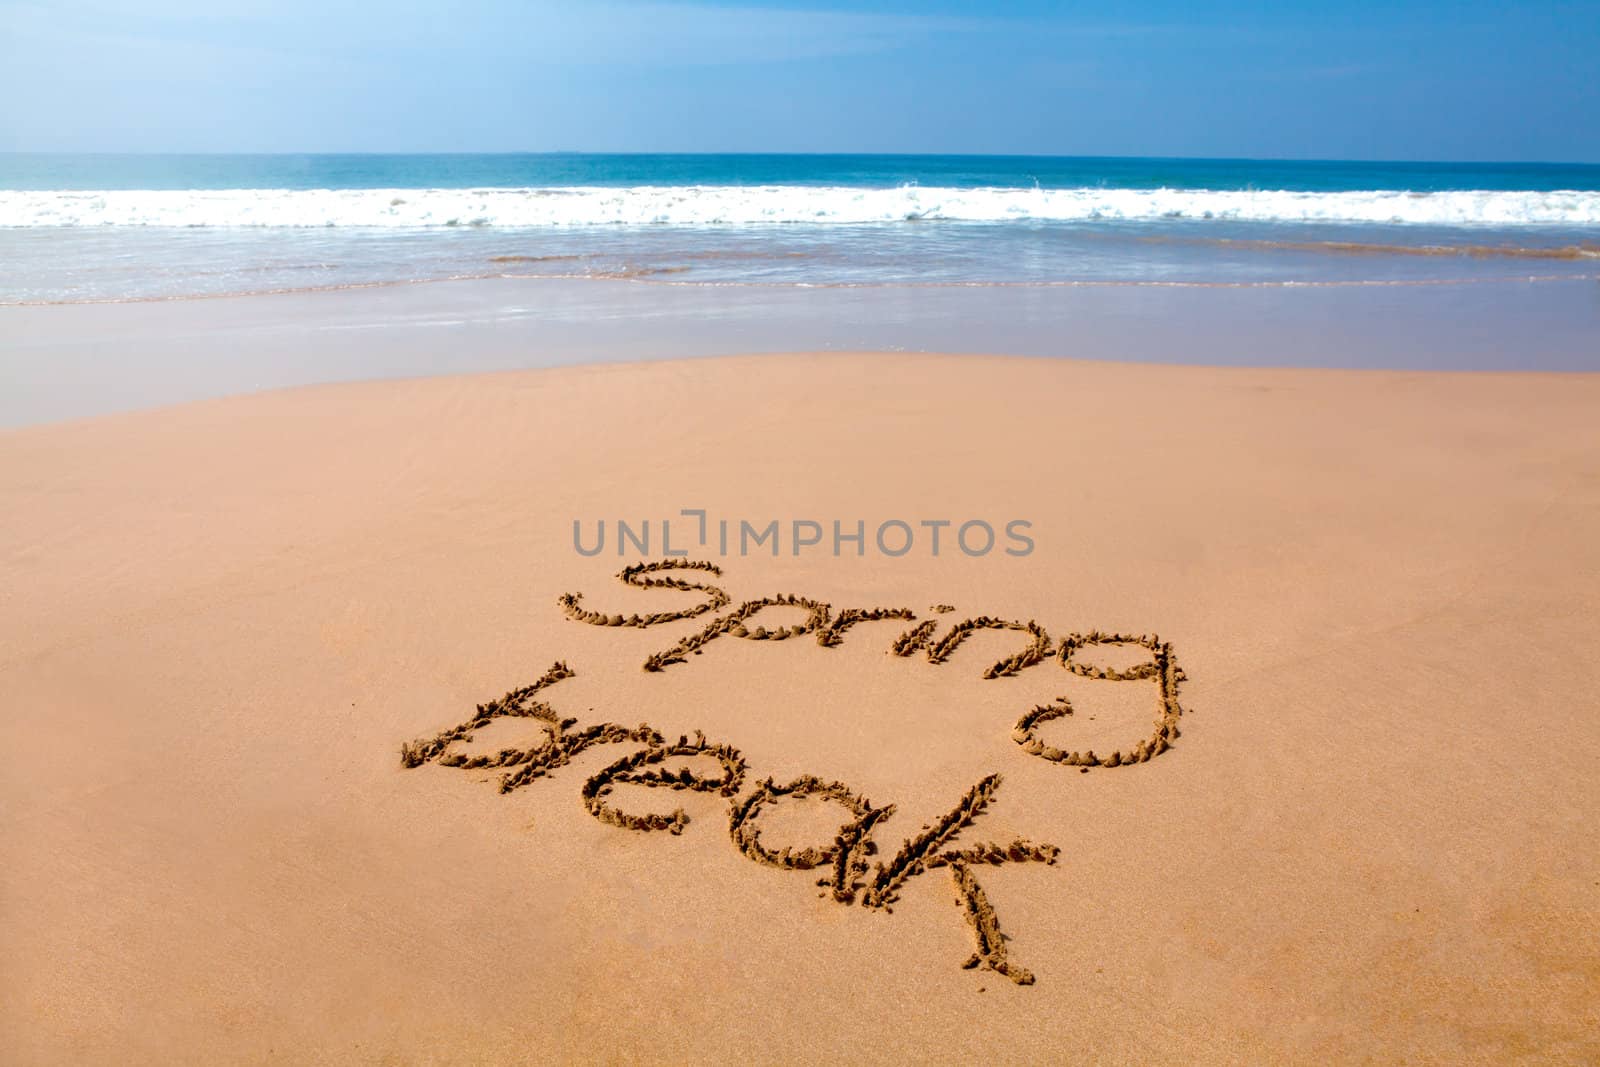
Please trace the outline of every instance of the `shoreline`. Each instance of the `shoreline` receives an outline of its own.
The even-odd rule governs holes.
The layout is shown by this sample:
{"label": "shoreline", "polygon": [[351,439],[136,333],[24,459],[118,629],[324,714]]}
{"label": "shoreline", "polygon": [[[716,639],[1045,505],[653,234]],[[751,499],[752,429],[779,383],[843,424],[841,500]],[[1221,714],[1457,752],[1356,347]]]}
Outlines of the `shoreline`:
{"label": "shoreline", "polygon": [[903,351],[1004,354],[1139,363],[1223,366],[1317,366],[1355,369],[1600,371],[1600,307],[1585,285],[1505,283],[1486,301],[1483,286],[1324,288],[985,287],[927,288],[748,288],[497,279],[176,301],[0,307],[0,377],[9,387],[0,401],[0,427],[26,425],[316,382],[415,377],[556,366],[790,351]]}
{"label": "shoreline", "polygon": [[[1094,279],[1039,281],[960,281],[782,282],[710,280],[678,280],[653,276],[670,270],[645,268],[635,273],[608,273],[585,275],[498,272],[441,277],[395,279],[266,289],[107,298],[0,301],[0,309],[166,303],[354,292],[373,289],[501,281],[583,283],[624,283],[693,289],[798,291],[815,290],[1037,289],[1100,289],[1293,290],[1443,287],[1540,284],[1564,282],[1587,283],[1600,281],[1600,274],[1519,275],[1417,279],[1350,279],[1223,281]],[[1600,258],[1600,253],[1592,253],[1586,258]]]}

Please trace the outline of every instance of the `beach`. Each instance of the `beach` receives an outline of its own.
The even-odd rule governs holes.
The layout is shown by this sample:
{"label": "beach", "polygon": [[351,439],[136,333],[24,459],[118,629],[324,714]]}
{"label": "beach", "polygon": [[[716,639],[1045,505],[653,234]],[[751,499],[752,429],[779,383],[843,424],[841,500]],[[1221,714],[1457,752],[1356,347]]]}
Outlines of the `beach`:
{"label": "beach", "polygon": [[1600,5],[988,4],[894,0],[470,0],[462,4],[116,4],[12,3],[0,34],[0,787],[0,1067],[236,1065],[1479,1065],[1600,1065]]}
{"label": "beach", "polygon": [[896,286],[682,285],[612,279],[481,279],[231,296],[0,307],[0,429],[89,417],[268,389],[337,382],[800,351],[994,354],[1201,366],[1588,372],[1600,371],[1600,282],[1577,279],[1399,284]]}
{"label": "beach", "polygon": [[[797,351],[796,332],[728,333],[696,352],[671,329],[604,352],[600,361],[556,367],[573,352],[463,324],[399,330],[343,293],[0,310],[0,324],[34,356],[15,379],[37,406],[0,431],[0,820],[0,1031],[15,1062],[1191,1062],[1589,1063],[1600,1056],[1595,676],[1600,663],[1600,380],[1591,374],[1196,365],[1061,358],[969,352]],[[104,369],[119,343],[174,360]],[[394,329],[313,331],[344,312]],[[738,530],[771,522],[780,540],[747,549]],[[617,546],[618,519],[652,540]],[[424,286],[439,301],[485,292]],[[1453,365],[1442,343],[1415,357]],[[383,343],[403,335],[414,364]]]}

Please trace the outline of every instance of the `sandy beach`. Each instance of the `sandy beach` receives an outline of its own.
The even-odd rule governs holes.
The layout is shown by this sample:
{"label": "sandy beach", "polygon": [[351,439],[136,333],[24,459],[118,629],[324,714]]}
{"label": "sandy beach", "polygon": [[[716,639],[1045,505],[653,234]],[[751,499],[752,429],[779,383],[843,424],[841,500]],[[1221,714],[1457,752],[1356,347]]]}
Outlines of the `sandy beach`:
{"label": "sandy beach", "polygon": [[1339,367],[1354,369],[1600,371],[1600,308],[1594,278],[1543,282],[1278,286],[1147,285],[806,287],[761,285],[709,286],[611,280],[498,278],[207,298],[0,307],[0,429],[307,384],[535,369],[581,362],[632,362],[807,351],[1021,355],[1210,366]]}
{"label": "sandy beach", "polygon": [[1437,1065],[1600,1065],[1600,5],[1095,5],[729,0],[111,5],[12,3],[0,40],[0,450],[0,1067],[227,1065]]}
{"label": "sandy beach", "polygon": [[[0,432],[0,943],[0,1028],[10,1062],[1040,1062],[1591,1062],[1600,1057],[1600,774],[1600,432],[1600,377],[1566,374],[1281,370],[869,352],[672,360],[293,388]],[[1031,553],[879,552],[872,532],[889,520],[1028,521]],[[682,511],[781,524],[780,553],[700,546]],[[575,551],[601,521],[652,522],[651,551]],[[623,567],[666,559],[713,563],[638,573],[696,587],[629,587]],[[834,520],[865,523],[865,553],[831,551]],[[795,555],[792,522],[815,520],[829,537]]]}

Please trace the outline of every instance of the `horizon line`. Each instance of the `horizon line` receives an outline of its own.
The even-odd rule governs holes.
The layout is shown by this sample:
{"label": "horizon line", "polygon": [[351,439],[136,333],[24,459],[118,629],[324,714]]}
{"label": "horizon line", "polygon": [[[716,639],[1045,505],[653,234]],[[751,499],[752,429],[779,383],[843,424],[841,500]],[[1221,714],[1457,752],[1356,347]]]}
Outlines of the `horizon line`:
{"label": "horizon line", "polygon": [[712,157],[877,158],[923,158],[1080,160],[1357,164],[1419,166],[1553,166],[1600,167],[1600,160],[1508,159],[1481,160],[1359,157],[1208,155],[1137,155],[1080,153],[1011,152],[730,151],[605,151],[580,149],[526,150],[518,149],[434,151],[386,150],[331,151],[327,150],[236,151],[95,150],[91,151],[4,149],[0,156],[109,157],[374,157],[397,156],[428,157],[521,156],[566,157],[635,157],[708,158]]}

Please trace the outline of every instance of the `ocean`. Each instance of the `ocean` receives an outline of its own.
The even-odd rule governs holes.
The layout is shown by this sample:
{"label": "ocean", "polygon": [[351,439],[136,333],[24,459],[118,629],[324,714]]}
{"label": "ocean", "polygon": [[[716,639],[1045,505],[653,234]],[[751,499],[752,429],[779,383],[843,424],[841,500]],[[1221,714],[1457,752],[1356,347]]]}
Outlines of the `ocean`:
{"label": "ocean", "polygon": [[937,156],[491,154],[487,155],[0,155],[0,304],[104,302],[369,286],[460,278],[625,279],[666,286],[866,287],[959,286],[1360,287],[1562,282],[1600,279],[1600,165],[1403,163]]}

